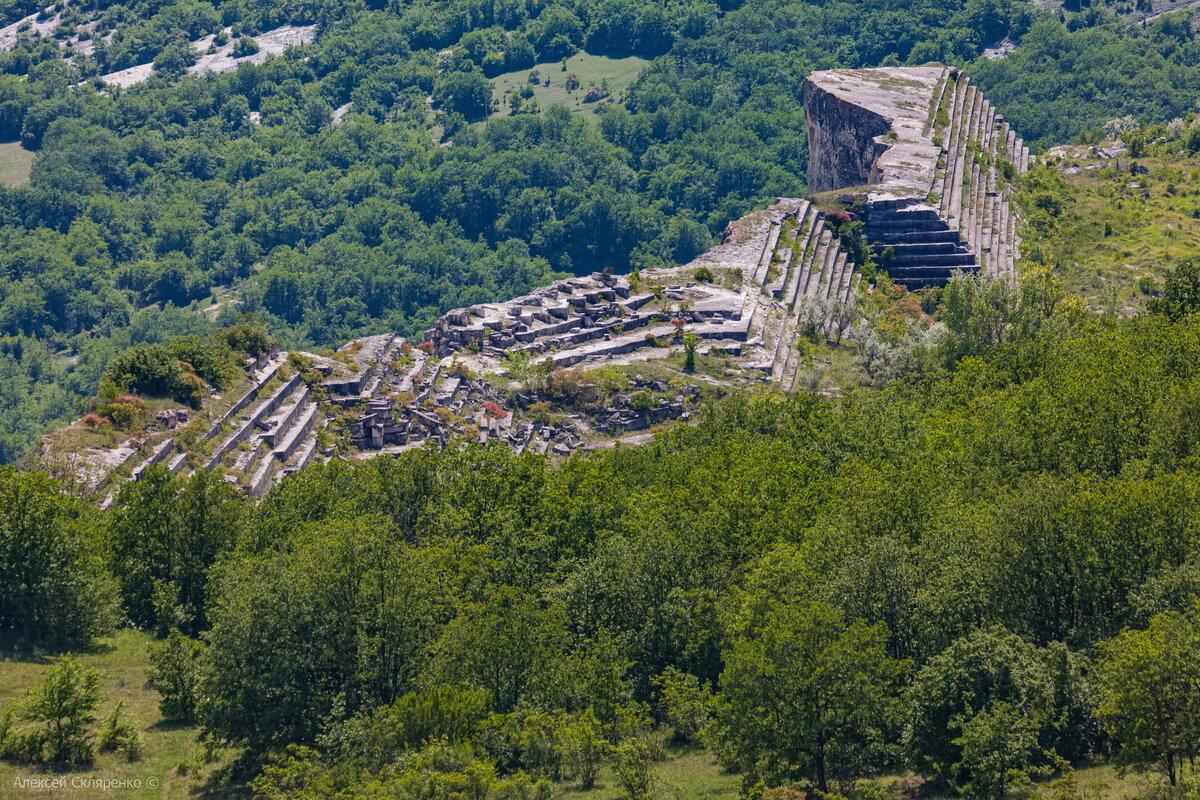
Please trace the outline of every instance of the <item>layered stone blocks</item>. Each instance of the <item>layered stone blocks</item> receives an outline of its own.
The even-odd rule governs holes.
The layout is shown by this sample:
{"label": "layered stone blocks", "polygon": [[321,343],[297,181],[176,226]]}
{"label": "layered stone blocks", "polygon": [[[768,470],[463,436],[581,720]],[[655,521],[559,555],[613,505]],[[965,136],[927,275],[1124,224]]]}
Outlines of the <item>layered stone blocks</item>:
{"label": "layered stone blocks", "polygon": [[880,266],[897,282],[912,288],[945,284],[956,271],[1001,276],[1013,275],[1019,246],[1012,200],[1012,179],[1028,169],[1029,149],[966,77],[954,69],[938,66],[823,71],[811,74],[804,85],[810,151],[809,184],[812,192],[842,191],[849,196],[855,213],[862,218]]}

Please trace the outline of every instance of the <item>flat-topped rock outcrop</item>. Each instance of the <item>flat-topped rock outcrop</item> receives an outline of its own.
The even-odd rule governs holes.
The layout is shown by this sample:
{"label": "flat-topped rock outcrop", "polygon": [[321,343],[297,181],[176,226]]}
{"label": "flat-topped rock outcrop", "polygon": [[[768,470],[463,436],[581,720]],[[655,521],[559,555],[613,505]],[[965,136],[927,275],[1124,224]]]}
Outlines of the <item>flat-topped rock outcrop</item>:
{"label": "flat-topped rock outcrop", "polygon": [[814,73],[805,81],[803,89],[808,126],[809,146],[808,190],[814,194],[849,187],[867,187],[872,200],[922,198],[930,191],[940,150],[928,134],[932,99],[945,75],[945,68],[898,67],[870,70],[833,70]]}
{"label": "flat-topped rock outcrop", "polygon": [[1019,245],[1011,199],[1013,178],[1028,169],[1029,149],[966,77],[949,67],[935,66],[823,71],[811,74],[804,84],[810,153],[809,188],[813,193],[843,191],[850,199],[850,210],[865,221],[867,234],[881,266],[895,281],[910,287],[945,284],[956,270],[1001,276],[1013,274]]}
{"label": "flat-topped rock outcrop", "polygon": [[[111,498],[123,480],[138,480],[159,464],[174,473],[213,469],[253,496],[314,461],[394,454],[415,447],[465,441],[498,442],[517,451],[568,455],[672,419],[685,419],[706,395],[728,387],[771,383],[791,390],[802,370],[801,340],[840,339],[855,317],[861,270],[840,240],[861,218],[879,264],[898,282],[911,286],[945,283],[955,270],[1010,274],[1018,250],[1009,180],[1028,166],[1028,149],[963,76],[941,66],[817,72],[806,81],[813,199],[786,198],[729,224],[720,243],[683,266],[624,275],[601,272],[556,281],[520,297],[451,310],[414,343],[389,332],[356,339],[336,351],[271,353],[247,364],[244,382],[198,411],[169,410],[145,430],[77,462],[88,483]],[[692,375],[697,357],[705,359],[707,373]]]}

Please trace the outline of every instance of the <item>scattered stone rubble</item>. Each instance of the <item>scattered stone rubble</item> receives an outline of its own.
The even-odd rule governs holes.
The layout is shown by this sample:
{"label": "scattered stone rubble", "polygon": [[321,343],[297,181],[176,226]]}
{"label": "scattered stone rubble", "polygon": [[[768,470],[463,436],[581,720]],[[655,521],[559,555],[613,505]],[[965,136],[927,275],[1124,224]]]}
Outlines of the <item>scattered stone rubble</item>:
{"label": "scattered stone rubble", "polygon": [[1000,276],[1013,276],[1019,251],[1011,179],[1028,170],[1030,151],[964,74],[942,66],[823,71],[811,74],[804,84],[810,151],[809,188],[816,192],[846,189],[860,204],[856,212],[866,223],[866,231],[882,266],[895,281],[911,288],[945,284],[956,270]]}
{"label": "scattered stone rubble", "polygon": [[[153,463],[177,473],[213,468],[253,497],[311,462],[337,457],[366,458],[464,441],[497,442],[519,453],[566,455],[673,419],[688,419],[701,398],[701,385],[773,383],[790,391],[801,368],[800,338],[839,338],[852,322],[860,282],[858,268],[834,233],[832,218],[807,199],[785,198],[728,225],[723,242],[684,266],[624,276],[603,272],[561,280],[506,302],[484,303],[447,312],[416,344],[389,333],[356,339],[332,355],[272,353],[251,366],[251,385],[211,420],[197,447],[177,449],[178,431],[192,419],[186,411],[160,414],[152,434],[103,454],[101,489],[111,495],[119,479],[139,479]],[[886,252],[887,267],[899,282],[914,285],[944,282],[955,268],[1009,274],[1018,251],[1008,189],[994,164],[1009,157],[1018,172],[1027,168],[1028,151],[969,83],[950,69],[927,68],[818,72],[806,82],[813,187],[860,192],[868,234]],[[533,374],[572,374],[586,384],[588,369],[618,365],[633,374],[628,387],[602,403],[552,404]],[[699,375],[667,381],[641,375],[638,365],[655,376],[679,367],[685,340],[722,365],[722,377]]]}

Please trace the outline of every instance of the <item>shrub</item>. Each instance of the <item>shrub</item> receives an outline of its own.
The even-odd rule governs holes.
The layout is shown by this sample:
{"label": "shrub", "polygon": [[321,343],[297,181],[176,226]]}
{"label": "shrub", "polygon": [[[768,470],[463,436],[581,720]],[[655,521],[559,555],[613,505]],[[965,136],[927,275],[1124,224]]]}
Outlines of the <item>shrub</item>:
{"label": "shrub", "polygon": [[585,405],[595,403],[599,394],[597,386],[580,369],[556,369],[547,377],[545,392],[550,399],[565,405]]}
{"label": "shrub", "polygon": [[693,744],[699,743],[701,735],[711,719],[713,698],[708,686],[701,686],[697,677],[670,666],[654,680],[667,721],[677,741]]}
{"label": "shrub", "polygon": [[486,416],[495,419],[502,419],[508,416],[509,412],[494,402],[490,401],[486,401],[482,404],[482,408]]}
{"label": "shrub", "polygon": [[234,45],[232,52],[233,58],[244,58],[259,53],[260,47],[256,41],[249,37],[241,37]]}
{"label": "shrub", "polygon": [[696,367],[696,359],[697,351],[700,340],[698,335],[694,332],[689,331],[683,335],[683,344],[685,352],[684,365],[684,371],[688,373],[694,372]]}
{"label": "shrub", "polygon": [[96,413],[88,413],[81,419],[80,423],[82,426],[91,430],[101,430],[108,427],[112,424],[110,420]]}
{"label": "shrub", "polygon": [[168,347],[171,354],[182,363],[188,365],[195,374],[216,389],[223,389],[235,380],[239,371],[237,362],[233,352],[227,343],[219,338],[209,342],[197,337],[183,337],[172,342]]}
{"label": "shrub", "polygon": [[203,647],[201,643],[184,635],[174,628],[162,643],[153,647],[150,655],[151,669],[148,682],[161,695],[160,710],[164,719],[188,722],[195,720],[196,702],[195,691],[198,663]]}
{"label": "shrub", "polygon": [[552,418],[550,403],[543,401],[539,401],[530,405],[528,411],[530,418],[535,422],[541,424],[548,424]]}
{"label": "shrub", "polygon": [[630,408],[639,412],[648,412],[656,405],[652,393],[647,390],[642,390],[631,397],[629,404]]}
{"label": "shrub", "polygon": [[140,757],[142,744],[141,736],[134,723],[124,712],[124,701],[119,701],[113,710],[103,723],[98,736],[98,749],[102,752],[122,752],[129,761],[135,761]]}
{"label": "shrub", "polygon": [[40,743],[37,754],[39,760],[55,763],[72,764],[89,764],[93,757],[92,739],[87,727],[94,721],[94,712],[104,696],[99,686],[99,674],[94,670],[85,668],[69,656],[64,656],[49,668],[43,681],[27,698],[20,712],[22,720],[41,726],[39,730],[27,735],[37,739],[27,739],[27,751],[32,754],[34,741]]}
{"label": "shrub", "polygon": [[115,401],[98,408],[99,414],[111,421],[116,428],[125,431],[133,431],[143,429],[150,416],[150,410],[146,401],[141,398],[128,394],[119,396]]}
{"label": "shrub", "polygon": [[112,359],[105,371],[100,394],[101,401],[115,402],[121,398],[111,397],[117,389],[149,397],[168,397],[197,409],[205,396],[206,383],[218,389],[226,388],[239,375],[239,368],[233,351],[225,341],[217,340],[211,342],[195,337],[183,337],[169,344],[144,345],[132,347]]}
{"label": "shrub", "polygon": [[222,342],[235,351],[244,353],[257,358],[271,351],[277,343],[275,339],[269,333],[265,324],[255,319],[246,319],[219,331],[213,337]]}
{"label": "shrub", "polygon": [[630,800],[648,800],[654,796],[653,778],[650,767],[650,759],[647,746],[639,740],[632,740],[613,749],[611,757],[613,769],[617,776],[617,781],[624,791],[624,796]]}
{"label": "shrub", "polygon": [[1200,260],[1193,259],[1178,264],[1167,276],[1161,297],[1150,300],[1149,309],[1152,313],[1162,314],[1174,322],[1200,310]]}
{"label": "shrub", "polygon": [[579,781],[582,788],[587,791],[594,787],[596,778],[609,749],[609,745],[603,735],[603,728],[591,709],[586,709],[563,723],[561,733],[565,763],[568,775]]}
{"label": "shrub", "polygon": [[699,267],[694,274],[694,279],[700,283],[711,283],[715,281],[715,276],[711,269],[704,267]]}

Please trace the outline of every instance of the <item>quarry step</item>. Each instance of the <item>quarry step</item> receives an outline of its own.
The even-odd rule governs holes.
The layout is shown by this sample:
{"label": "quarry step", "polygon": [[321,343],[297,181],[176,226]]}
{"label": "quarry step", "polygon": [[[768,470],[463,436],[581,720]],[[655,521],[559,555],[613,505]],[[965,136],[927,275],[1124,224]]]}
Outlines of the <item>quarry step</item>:
{"label": "quarry step", "polygon": [[957,267],[949,266],[907,266],[909,267],[887,269],[888,275],[896,282],[907,286],[932,284],[941,285],[948,281],[955,274],[960,272],[970,274],[978,272],[978,267],[974,266]]}
{"label": "quarry step", "polygon": [[910,266],[927,266],[931,267],[940,266],[967,266],[975,264],[975,257],[969,253],[927,254],[901,254],[897,253],[887,262],[887,266],[893,268],[906,268]]}
{"label": "quarry step", "polygon": [[913,241],[889,243],[876,249],[883,251],[890,251],[894,257],[905,257],[915,255],[954,254],[964,251],[956,236],[954,240],[938,241]]}
{"label": "quarry step", "polygon": [[961,243],[961,238],[958,230],[949,229],[945,230],[923,231],[895,231],[872,237],[872,243],[880,245],[916,243]]}
{"label": "quarry step", "polygon": [[911,207],[896,211],[884,210],[878,210],[873,204],[866,224],[871,225],[877,225],[890,222],[909,223],[920,220],[939,220],[940,218],[937,210],[930,207]]}
{"label": "quarry step", "polygon": [[948,223],[938,218],[932,219],[898,220],[880,222],[868,221],[865,232],[868,238],[873,238],[878,235],[893,233],[921,231],[936,231],[949,229]]}
{"label": "quarry step", "polygon": [[284,460],[288,459],[315,423],[319,408],[318,402],[307,402],[299,420],[289,431],[281,443],[274,448],[274,454],[277,459]]}

